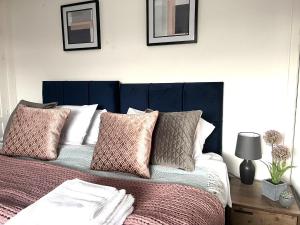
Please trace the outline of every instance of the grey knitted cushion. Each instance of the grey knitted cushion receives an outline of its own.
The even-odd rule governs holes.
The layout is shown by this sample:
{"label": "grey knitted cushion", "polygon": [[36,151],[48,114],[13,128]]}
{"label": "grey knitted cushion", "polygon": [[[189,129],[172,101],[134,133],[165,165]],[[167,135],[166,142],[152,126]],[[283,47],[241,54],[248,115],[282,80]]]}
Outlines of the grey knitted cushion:
{"label": "grey knitted cushion", "polygon": [[193,153],[194,137],[197,125],[200,118],[202,114],[202,111],[198,110],[197,111],[179,112],[164,113],[160,113],[158,119],[154,133],[153,140],[152,152],[151,161],[152,164],[164,165],[177,168],[183,169],[188,171],[192,171],[195,167],[195,163],[193,157]]}

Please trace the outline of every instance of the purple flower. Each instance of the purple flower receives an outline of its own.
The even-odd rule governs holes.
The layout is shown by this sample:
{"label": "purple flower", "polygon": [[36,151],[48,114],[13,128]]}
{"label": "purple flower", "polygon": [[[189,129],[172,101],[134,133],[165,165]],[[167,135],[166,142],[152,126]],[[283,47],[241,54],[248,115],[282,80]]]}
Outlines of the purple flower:
{"label": "purple flower", "polygon": [[275,144],[279,144],[282,140],[282,136],[278,131],[274,130],[270,130],[266,132],[265,133],[263,137],[263,138],[267,144],[273,145]]}
{"label": "purple flower", "polygon": [[290,154],[289,148],[283,145],[277,145],[273,147],[272,151],[272,155],[273,161],[279,162],[283,161],[284,162],[289,159],[291,155]]}

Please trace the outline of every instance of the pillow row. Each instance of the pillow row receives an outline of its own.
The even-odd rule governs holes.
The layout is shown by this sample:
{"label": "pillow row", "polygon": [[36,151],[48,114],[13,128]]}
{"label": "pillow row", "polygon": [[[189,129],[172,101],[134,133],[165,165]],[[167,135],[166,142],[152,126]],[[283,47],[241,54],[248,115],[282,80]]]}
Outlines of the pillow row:
{"label": "pillow row", "polygon": [[[78,145],[85,144],[90,144],[95,145],[97,141],[98,137],[99,128],[100,122],[100,117],[101,113],[106,112],[106,110],[96,110],[98,105],[94,104],[95,105],[74,106],[70,105],[58,106],[57,109],[67,109],[72,110],[66,122],[61,134],[60,144]],[[12,113],[9,119],[3,135],[3,140],[5,140],[8,132],[12,124],[12,120],[17,110],[20,105],[26,106],[31,108],[46,109],[56,108],[57,104],[56,102],[45,104],[34,103],[29,101],[21,100],[18,104],[15,109]]]}
{"label": "pillow row", "polygon": [[[201,118],[202,111],[160,113],[151,110],[147,113],[135,109],[129,108],[127,115],[110,113],[104,113],[101,117],[101,121],[99,139],[95,147],[91,165],[91,169],[97,170],[129,172],[144,177],[150,177],[148,165],[151,151],[151,164],[165,165],[190,171],[194,170],[195,164],[194,155],[201,157],[202,153],[202,149],[194,153],[194,149],[203,146],[206,139],[215,127]],[[152,139],[152,132],[155,125],[155,127]]]}
{"label": "pillow row", "polygon": [[1,154],[12,156],[20,156],[36,158],[44,160],[52,160],[57,158],[57,148],[58,144],[68,144],[79,145],[83,143],[85,136],[86,138],[85,142],[89,144],[96,144],[98,137],[98,133],[100,122],[100,113],[107,111],[105,110],[96,111],[97,105],[75,106],[62,106],[56,107],[57,103],[41,104],[21,100],[11,115],[4,132],[3,145],[1,152]]}
{"label": "pillow row", "polygon": [[[208,138],[215,128],[215,126],[202,118],[200,118],[197,125],[196,131],[194,137],[193,153],[193,157],[195,161],[200,160],[202,156],[202,152],[206,139]],[[127,112],[127,114],[140,114],[148,112],[149,112],[153,111],[148,109],[145,111],[143,111],[132,108],[129,108]]]}
{"label": "pillow row", "polygon": [[[144,177],[150,177],[148,165],[150,160],[150,153],[152,150],[151,159],[151,163],[170,166],[190,171],[194,169],[195,163],[194,159],[202,156],[202,150],[205,140],[215,127],[201,118],[202,111],[198,111],[163,113],[158,113],[158,111],[152,111],[148,113],[129,108],[128,115],[111,113],[107,113],[106,110],[96,110],[97,105],[81,106],[61,106],[54,109],[45,109],[45,105],[33,105],[41,109],[24,106],[28,103],[26,101],[24,105],[19,104],[10,119],[10,125],[5,129],[4,145],[2,150],[2,154],[17,156],[24,156],[48,160],[57,158],[57,146],[59,142],[62,144],[96,144],[90,169],[129,172]],[[55,107],[54,102],[50,107]]]}

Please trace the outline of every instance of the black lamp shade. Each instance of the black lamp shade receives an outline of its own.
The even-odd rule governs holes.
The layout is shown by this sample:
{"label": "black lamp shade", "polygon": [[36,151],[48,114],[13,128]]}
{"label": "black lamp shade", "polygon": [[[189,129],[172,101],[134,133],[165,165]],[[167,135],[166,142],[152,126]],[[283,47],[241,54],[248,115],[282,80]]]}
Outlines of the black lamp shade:
{"label": "black lamp shade", "polygon": [[254,160],[261,159],[262,155],[261,150],[261,135],[253,132],[240,132],[238,135],[235,153],[236,156],[243,159],[250,160]]}

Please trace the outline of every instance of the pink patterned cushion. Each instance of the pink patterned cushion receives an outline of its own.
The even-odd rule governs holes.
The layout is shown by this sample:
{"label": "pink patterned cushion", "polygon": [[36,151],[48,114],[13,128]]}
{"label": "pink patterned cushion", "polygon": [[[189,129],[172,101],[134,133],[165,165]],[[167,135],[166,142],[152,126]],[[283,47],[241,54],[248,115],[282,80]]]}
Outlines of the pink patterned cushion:
{"label": "pink patterned cushion", "polygon": [[1,150],[1,154],[12,156],[19,156],[36,158],[46,160],[51,160],[57,158],[57,148],[59,141],[61,131],[70,112],[70,109],[44,109],[30,108],[23,105],[19,105],[15,114],[13,117],[12,122],[7,135],[4,141],[3,149]]}
{"label": "pink patterned cushion", "polygon": [[132,115],[108,113],[103,113],[101,116],[101,121],[99,137],[95,147],[93,158],[91,165],[91,169],[97,170],[126,172],[138,175],[142,177],[149,178],[150,174],[148,165],[150,156],[152,135],[158,115],[158,111],[153,111],[155,112],[144,114]]}

